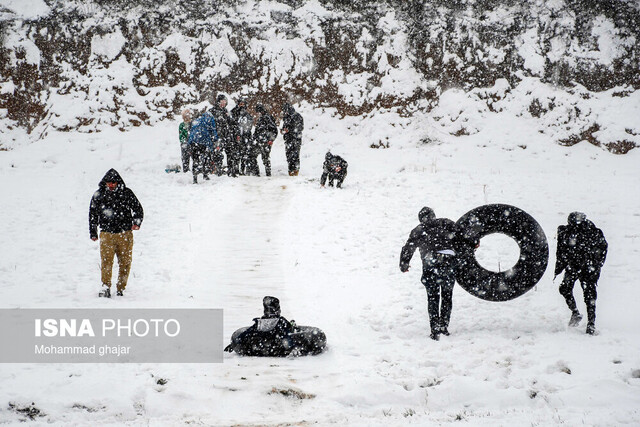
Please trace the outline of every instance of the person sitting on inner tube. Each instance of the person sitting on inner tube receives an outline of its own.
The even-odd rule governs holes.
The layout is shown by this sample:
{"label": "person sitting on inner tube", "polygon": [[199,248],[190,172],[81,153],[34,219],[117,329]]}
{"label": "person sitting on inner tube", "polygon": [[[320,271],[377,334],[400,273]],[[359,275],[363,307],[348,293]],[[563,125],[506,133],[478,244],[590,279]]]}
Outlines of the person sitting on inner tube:
{"label": "person sitting on inner tube", "polygon": [[264,296],[263,301],[264,313],[262,317],[253,319],[254,324],[238,336],[236,340],[226,347],[223,351],[232,352],[237,349],[238,343],[243,343],[243,349],[239,352],[246,355],[282,357],[288,355],[291,351],[293,346],[288,335],[295,330],[295,321],[289,321],[281,315],[279,299],[271,296]]}
{"label": "person sitting on inner tube", "polygon": [[430,338],[438,341],[440,334],[449,335],[448,327],[452,308],[452,295],[455,282],[456,250],[461,244],[474,244],[477,248],[477,242],[465,242],[458,231],[456,224],[452,220],[445,218],[436,218],[434,211],[428,207],[423,207],[418,215],[420,224],[412,230],[408,239],[401,252],[400,261],[400,271],[405,272],[409,271],[410,262],[416,249],[419,249],[423,267],[423,272],[421,280],[427,292],[431,333]]}

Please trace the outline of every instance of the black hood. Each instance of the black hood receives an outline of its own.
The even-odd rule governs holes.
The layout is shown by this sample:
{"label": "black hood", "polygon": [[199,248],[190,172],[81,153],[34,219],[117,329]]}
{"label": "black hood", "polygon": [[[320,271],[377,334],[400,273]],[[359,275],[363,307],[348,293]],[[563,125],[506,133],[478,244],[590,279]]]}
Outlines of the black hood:
{"label": "black hood", "polygon": [[263,297],[264,316],[265,318],[279,317],[281,312],[280,307],[279,299],[275,297],[267,296]]}
{"label": "black hood", "polygon": [[285,115],[290,115],[294,113],[295,111],[293,107],[288,103],[285,103],[282,109]]}
{"label": "black hood", "polygon": [[120,175],[116,170],[112,168],[106,173],[100,182],[99,185],[100,188],[106,188],[106,183],[109,182],[117,182],[119,187],[126,187],[125,183]]}
{"label": "black hood", "polygon": [[420,223],[425,224],[430,221],[435,220],[436,216],[434,212],[431,208],[427,207],[423,207],[420,211],[418,216]]}
{"label": "black hood", "polygon": [[573,212],[569,214],[568,219],[568,224],[572,226],[576,226],[582,223],[586,220],[586,216],[584,213],[580,212]]}

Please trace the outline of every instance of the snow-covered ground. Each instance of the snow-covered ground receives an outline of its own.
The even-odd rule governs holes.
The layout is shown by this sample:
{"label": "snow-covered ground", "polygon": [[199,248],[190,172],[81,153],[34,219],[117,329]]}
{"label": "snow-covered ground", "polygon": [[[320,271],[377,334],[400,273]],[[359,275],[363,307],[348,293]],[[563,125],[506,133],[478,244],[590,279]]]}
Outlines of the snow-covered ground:
{"label": "snow-covered ground", "polygon": [[[109,128],[98,134],[52,134],[34,144],[17,144],[12,151],[0,152],[0,306],[8,307],[146,308],[169,307],[224,308],[224,338],[260,314],[263,295],[279,296],[285,317],[324,329],[328,338],[329,351],[316,357],[276,359],[248,358],[225,354],[224,364],[0,364],[0,422],[12,424],[26,418],[14,409],[33,405],[42,411],[36,422],[78,425],[179,425],[429,425],[450,423],[476,425],[639,425],[640,414],[640,150],[619,157],[585,142],[570,148],[556,146],[531,120],[506,113],[487,116],[483,129],[470,136],[453,138],[427,117],[402,118],[392,113],[341,119],[328,111],[302,108],[306,123],[300,177],[287,177],[283,141],[278,137],[272,155],[274,177],[216,178],[195,186],[189,174],[165,174],[164,167],[179,162],[177,123],[168,121],[124,133]],[[550,266],[536,288],[511,302],[489,303],[455,288],[451,335],[436,343],[429,339],[426,293],[420,282],[420,261],[416,255],[409,273],[399,273],[399,251],[416,222],[419,209],[426,205],[454,220],[472,208],[488,203],[508,203],[528,211],[543,227],[550,242]],[[87,219],[90,198],[105,171],[114,166],[145,207],[145,221],[135,236],[133,267],[125,298],[97,299],[99,285],[98,244],[89,239]],[[553,281],[556,229],[574,209],[583,211],[605,232],[610,250],[599,284],[597,336],[586,336],[584,324],[568,330],[569,312]],[[328,148],[350,162],[343,191],[318,186],[323,158]],[[481,246],[488,264],[509,258],[505,248],[486,239]],[[312,396],[302,399],[282,395],[272,390],[293,389]],[[370,149],[369,144],[388,138],[389,149]],[[581,311],[585,311],[579,284],[574,291]],[[426,134],[435,142],[419,143]]]}

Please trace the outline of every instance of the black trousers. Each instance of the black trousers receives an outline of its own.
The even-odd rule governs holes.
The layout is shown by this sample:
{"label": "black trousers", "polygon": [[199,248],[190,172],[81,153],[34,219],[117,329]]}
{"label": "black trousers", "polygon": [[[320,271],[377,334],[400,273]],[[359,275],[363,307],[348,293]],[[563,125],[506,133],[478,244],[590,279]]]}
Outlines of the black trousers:
{"label": "black trousers", "polygon": [[346,171],[344,172],[341,171],[340,173],[329,173],[328,176],[328,185],[332,187],[333,187],[334,183],[334,179],[335,180],[337,181],[336,186],[337,188],[341,188],[343,182],[347,174]]}
{"label": "black trousers", "polygon": [[237,176],[240,172],[240,147],[238,143],[228,143],[225,147],[225,151],[227,158],[227,171],[228,175],[233,176]]}
{"label": "black trousers", "polygon": [[449,324],[452,310],[452,298],[455,281],[454,271],[452,267],[441,268],[443,267],[423,272],[421,282],[426,288],[428,303],[428,312],[430,320],[430,325],[432,333],[439,331],[441,327],[447,328]]}
{"label": "black trousers", "polygon": [[238,144],[239,170],[241,175],[246,174],[247,168],[247,162],[249,153],[250,145],[250,136],[241,136]]}
{"label": "black trousers", "polygon": [[568,307],[573,311],[577,311],[576,301],[573,295],[573,289],[576,279],[580,281],[587,310],[588,320],[589,323],[595,323],[596,313],[596,306],[597,292],[596,288],[600,273],[600,267],[590,272],[588,267],[575,267],[567,266],[564,275],[563,280],[559,288],[560,294],[564,297]]}
{"label": "black trousers", "polygon": [[285,141],[286,158],[288,165],[288,173],[299,171],[300,167],[300,157],[301,143],[301,139],[289,139]]}
{"label": "black trousers", "polygon": [[257,158],[261,151],[257,142],[252,142],[247,148],[245,156],[245,175],[250,176],[260,176],[260,173]]}
{"label": "black trousers", "polygon": [[260,150],[260,154],[265,168],[265,175],[267,176],[271,176],[271,169],[270,154],[272,146],[266,142],[262,142],[264,143],[259,143],[258,146]]}
{"label": "black trousers", "polygon": [[190,146],[187,144],[181,144],[181,152],[182,168],[183,172],[185,172],[189,171],[189,165],[191,157],[191,153]]}
{"label": "black trousers", "polygon": [[192,144],[191,147],[191,153],[193,160],[193,166],[192,171],[195,182],[198,173],[202,173],[204,177],[207,177],[209,173],[207,164],[208,162],[208,150],[206,146],[198,144]]}
{"label": "black trousers", "polygon": [[214,173],[218,176],[222,176],[224,167],[223,166],[224,156],[223,149],[219,147],[215,147],[211,154],[210,152],[208,165],[210,173]]}

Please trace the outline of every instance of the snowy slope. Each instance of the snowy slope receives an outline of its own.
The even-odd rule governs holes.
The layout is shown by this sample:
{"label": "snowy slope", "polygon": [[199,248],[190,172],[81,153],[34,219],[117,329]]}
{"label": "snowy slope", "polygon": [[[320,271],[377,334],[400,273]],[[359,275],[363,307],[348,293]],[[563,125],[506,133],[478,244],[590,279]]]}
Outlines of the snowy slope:
{"label": "snowy slope", "polygon": [[[178,163],[177,123],[168,121],[124,133],[109,128],[98,134],[53,133],[42,141],[0,153],[0,236],[0,303],[2,307],[194,307],[223,308],[225,339],[260,313],[263,295],[279,296],[285,317],[325,330],[330,349],[321,356],[295,359],[246,358],[225,354],[224,364],[0,365],[0,422],[14,424],[26,418],[15,409],[33,404],[41,411],[37,423],[84,425],[377,425],[432,424],[503,425],[635,425],[640,424],[640,290],[638,286],[640,250],[639,152],[616,156],[584,142],[569,148],[555,145],[531,120],[508,113],[488,116],[477,133],[455,139],[430,117],[403,118],[391,113],[345,119],[308,107],[301,108],[306,123],[300,177],[288,178],[282,140],[276,141],[272,155],[274,177],[216,178],[194,187],[190,175],[164,173],[165,164]],[[423,205],[432,206],[438,215],[455,218],[484,203],[509,203],[526,210],[543,226],[551,246],[551,265],[555,259],[555,230],[572,210],[583,210],[604,232],[611,248],[599,285],[597,337],[584,335],[584,324],[568,330],[569,312],[552,279],[552,266],[534,290],[511,302],[491,303],[479,300],[456,286],[450,336],[436,342],[429,340],[426,300],[417,256],[407,274],[398,272],[398,254]],[[126,297],[109,300],[95,298],[99,284],[98,245],[88,239],[87,220],[89,200],[102,175],[114,166],[139,197],[145,209],[145,220],[135,239],[133,268]],[[328,148],[350,162],[344,190],[318,187],[322,161]],[[508,249],[482,241],[488,263],[509,257]],[[270,392],[274,389],[296,389],[314,397],[302,400]],[[388,149],[368,148],[379,139],[391,143]],[[576,299],[584,313],[581,291],[576,285]],[[419,143],[426,133],[434,143]],[[169,379],[166,385],[157,385],[157,378]]]}

